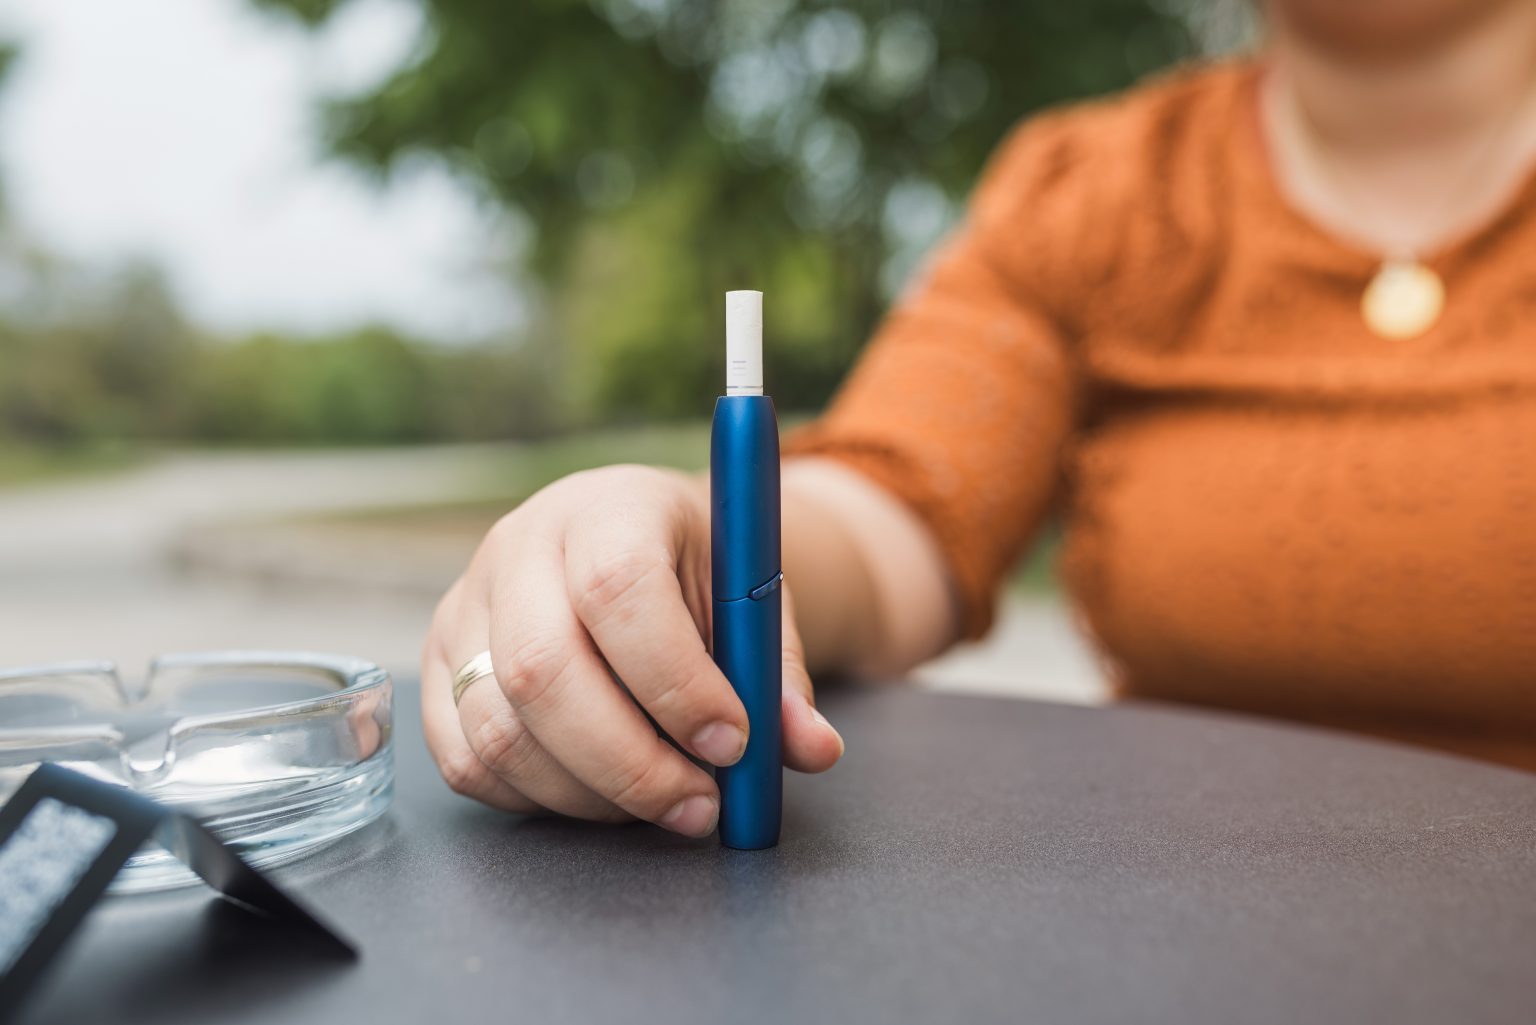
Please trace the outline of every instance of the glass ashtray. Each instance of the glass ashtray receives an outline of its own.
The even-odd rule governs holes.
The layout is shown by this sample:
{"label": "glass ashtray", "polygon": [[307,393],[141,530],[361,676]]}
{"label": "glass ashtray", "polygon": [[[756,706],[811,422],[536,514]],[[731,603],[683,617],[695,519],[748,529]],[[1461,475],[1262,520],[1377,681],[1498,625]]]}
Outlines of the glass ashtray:
{"label": "glass ashtray", "polygon": [[[348,657],[286,652],[223,652],[161,656],[153,661],[141,686],[129,686],[110,662],[81,662],[0,671],[0,802],[6,801],[41,762],[51,762],[133,790],[197,817],[253,866],[271,866],[298,859],[366,825],[385,812],[393,793],[392,686],[389,675],[375,664]],[[198,878],[167,850],[148,844],[129,861],[113,883],[114,892],[141,892],[192,884]]]}

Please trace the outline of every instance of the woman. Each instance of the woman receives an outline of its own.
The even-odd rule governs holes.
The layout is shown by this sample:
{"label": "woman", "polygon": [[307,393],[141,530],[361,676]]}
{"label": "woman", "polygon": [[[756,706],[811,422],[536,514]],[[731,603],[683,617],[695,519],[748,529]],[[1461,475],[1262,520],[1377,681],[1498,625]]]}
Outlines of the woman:
{"label": "woman", "polygon": [[[1053,507],[1066,523],[1065,577],[1123,692],[1366,730],[1536,767],[1536,107],[1536,0],[1272,0],[1260,56],[1171,76],[1116,98],[1030,119],[1003,145],[975,195],[966,223],[899,304],[825,417],[790,442],[784,469],[785,565],[795,604],[785,641],[784,758],[794,769],[822,771],[843,753],[838,733],[815,711],[807,668],[894,674],[987,627],[998,583]],[[611,467],[558,481],[501,521],[441,605],[424,653],[424,707],[430,748],[454,789],[501,808],[607,819],[639,817],[693,837],[713,830],[718,804],[712,779],[658,737],[636,703],[696,757],[730,765],[745,745],[745,714],[707,655],[708,543],[705,485],[691,476],[640,467]],[[488,647],[496,675],[452,695],[454,670]]]}

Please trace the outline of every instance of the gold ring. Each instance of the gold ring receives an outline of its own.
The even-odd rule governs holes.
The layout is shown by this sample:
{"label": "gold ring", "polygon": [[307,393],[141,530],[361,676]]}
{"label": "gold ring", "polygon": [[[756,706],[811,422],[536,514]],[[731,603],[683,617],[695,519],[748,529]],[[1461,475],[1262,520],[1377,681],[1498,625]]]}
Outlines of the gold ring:
{"label": "gold ring", "polygon": [[490,651],[486,650],[476,655],[461,666],[455,674],[452,685],[452,697],[454,705],[458,706],[466,689],[477,681],[495,675]]}

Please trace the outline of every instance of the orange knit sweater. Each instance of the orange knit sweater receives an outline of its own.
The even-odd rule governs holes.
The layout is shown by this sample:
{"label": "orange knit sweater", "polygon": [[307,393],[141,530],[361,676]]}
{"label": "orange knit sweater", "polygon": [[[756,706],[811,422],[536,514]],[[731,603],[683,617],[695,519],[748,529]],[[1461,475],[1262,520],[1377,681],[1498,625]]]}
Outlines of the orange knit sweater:
{"label": "orange knit sweater", "polygon": [[844,459],[910,504],[937,536],[960,592],[969,636],[986,630],[1000,581],[1053,511],[1064,524],[1063,576],[1122,693],[1243,710],[1388,735],[1536,768],[1536,176],[1494,220],[1429,259],[1448,287],[1446,312],[1429,332],[1411,341],[1384,341],[1363,325],[1358,301],[1380,259],[1333,238],[1286,203],[1270,170],[1257,117],[1255,65],[1244,62],[1182,72],[1118,97],[1027,120],[1000,149],[973,199],[967,221],[896,307],[826,414],[791,440],[786,450]]}

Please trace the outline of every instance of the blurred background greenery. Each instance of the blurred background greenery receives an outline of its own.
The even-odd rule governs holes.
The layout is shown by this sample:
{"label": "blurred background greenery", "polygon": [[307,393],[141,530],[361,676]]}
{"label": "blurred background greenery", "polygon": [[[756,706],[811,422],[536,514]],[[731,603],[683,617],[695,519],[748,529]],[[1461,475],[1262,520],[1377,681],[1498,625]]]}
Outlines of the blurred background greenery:
{"label": "blurred background greenery", "polygon": [[[421,31],[407,59],[380,83],[354,94],[321,97],[324,152],[383,179],[418,161],[436,161],[525,230],[524,265],[507,271],[532,292],[531,317],[515,336],[455,345],[374,325],[323,337],[226,337],[188,321],[154,267],[131,263],[110,274],[86,273],[0,229],[5,295],[0,311],[0,469],[26,465],[17,451],[41,448],[84,453],[129,443],[366,444],[539,437],[571,429],[704,416],[721,377],[721,293],[731,287],[761,287],[768,295],[773,391],[784,409],[814,410],[830,393],[886,305],[922,255],[953,223],[986,155],[1017,119],[1046,105],[1109,91],[1198,50],[1211,5],[1194,0],[1031,0],[1009,4],[963,0],[422,0]],[[346,0],[252,0],[265,15],[321,29]],[[16,55],[0,50],[0,73]]]}
{"label": "blurred background greenery", "polygon": [[[1253,7],[1245,0],[141,0],[16,0],[0,7],[0,624],[0,665],[106,656],[133,667],[159,651],[236,647],[355,651],[410,677],[433,606],[495,519],[548,481],[580,468],[624,460],[698,468],[722,374],[723,291],[745,286],[766,292],[770,387],[788,421],[821,407],[905,278],[957,218],[985,158],[1016,121],[1045,106],[1114,90],[1170,63],[1241,40]],[[992,637],[919,669],[924,684],[1094,702],[1106,694],[1097,664],[1052,591],[1048,541],[1019,575]]]}

